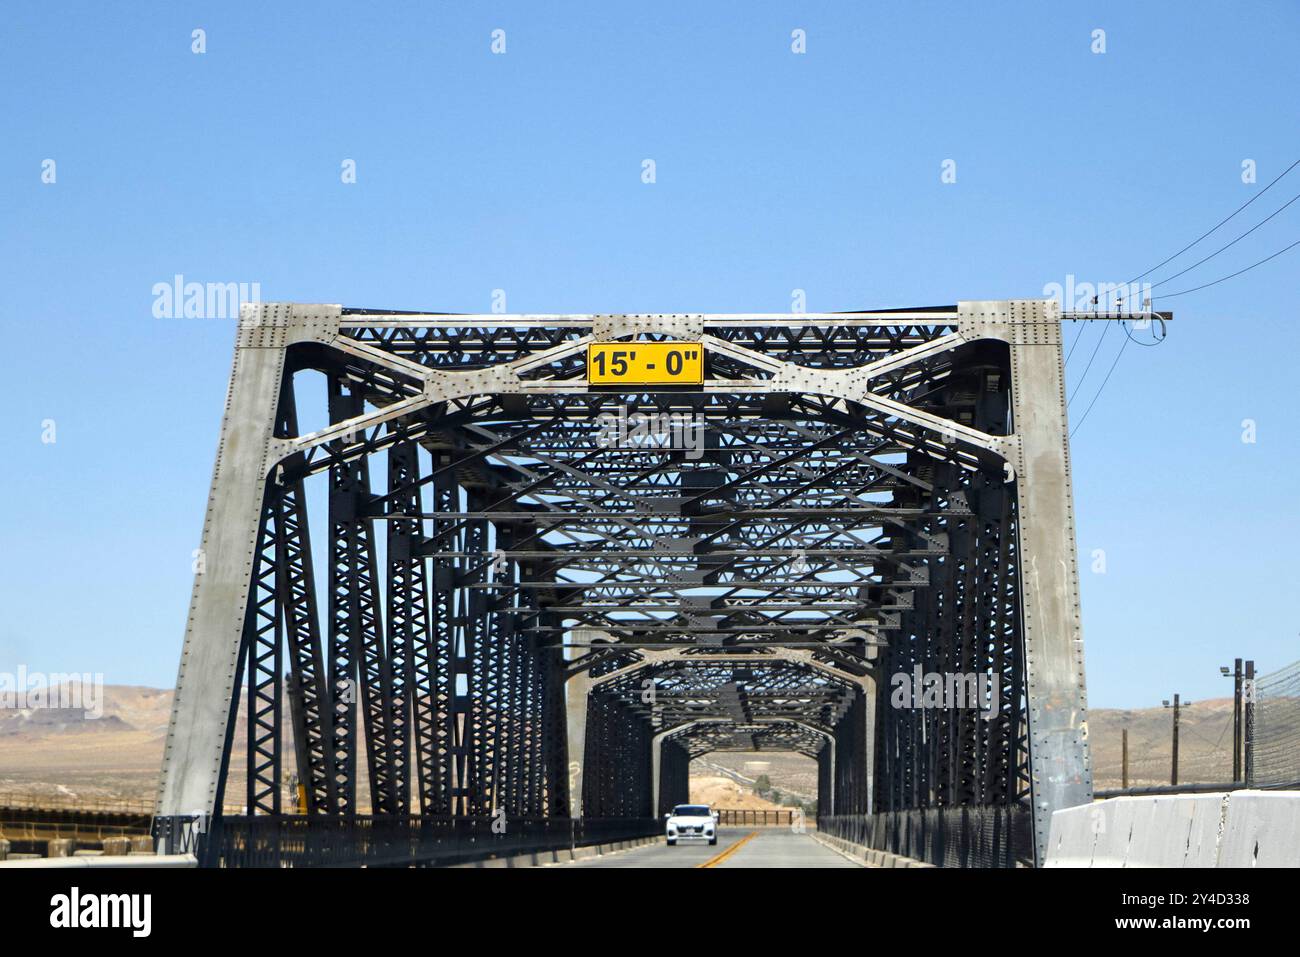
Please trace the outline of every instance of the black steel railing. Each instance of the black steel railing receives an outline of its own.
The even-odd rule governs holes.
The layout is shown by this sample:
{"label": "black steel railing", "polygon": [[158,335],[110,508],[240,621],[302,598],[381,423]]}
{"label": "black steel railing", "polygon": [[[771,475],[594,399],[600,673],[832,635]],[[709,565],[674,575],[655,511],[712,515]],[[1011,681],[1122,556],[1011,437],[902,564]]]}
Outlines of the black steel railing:
{"label": "black steel railing", "polygon": [[788,809],[718,809],[720,825],[743,826],[791,826],[794,822],[795,811]]}
{"label": "black steel railing", "polygon": [[440,866],[532,854],[540,854],[646,837],[659,833],[660,823],[654,819],[628,818],[601,819],[385,816],[367,815],[348,818],[290,815],[222,816],[205,827],[199,820],[159,819],[159,830],[169,851],[196,853],[202,866],[239,868]]}
{"label": "black steel railing", "polygon": [[820,832],[865,847],[919,860],[942,867],[1006,868],[1033,864],[1034,849],[1031,814],[1028,805],[957,806],[855,815],[818,816],[817,827]]}

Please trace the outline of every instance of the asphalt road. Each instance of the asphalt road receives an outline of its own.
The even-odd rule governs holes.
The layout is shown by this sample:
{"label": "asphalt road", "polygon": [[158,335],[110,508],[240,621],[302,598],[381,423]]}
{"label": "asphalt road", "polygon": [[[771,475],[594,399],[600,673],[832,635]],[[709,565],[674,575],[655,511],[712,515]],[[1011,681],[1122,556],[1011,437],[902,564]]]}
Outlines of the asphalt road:
{"label": "asphalt road", "polygon": [[859,865],[818,842],[806,833],[798,834],[784,828],[747,828],[742,826],[720,828],[717,846],[686,844],[670,847],[661,842],[564,866],[615,868],[684,868],[699,867],[709,861],[721,857],[714,867],[723,868],[772,867],[851,868]]}

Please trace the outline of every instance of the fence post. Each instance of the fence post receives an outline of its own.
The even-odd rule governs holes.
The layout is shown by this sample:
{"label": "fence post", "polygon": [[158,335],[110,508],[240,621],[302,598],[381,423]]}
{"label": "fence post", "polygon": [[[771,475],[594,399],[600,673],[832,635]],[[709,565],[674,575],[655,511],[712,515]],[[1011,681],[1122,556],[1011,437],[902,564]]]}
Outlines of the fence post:
{"label": "fence post", "polygon": [[1245,780],[1248,787],[1253,787],[1255,774],[1254,750],[1255,740],[1254,735],[1255,729],[1254,725],[1256,694],[1255,673],[1255,662],[1251,660],[1245,663],[1245,670],[1246,692],[1244,699],[1245,721]]}

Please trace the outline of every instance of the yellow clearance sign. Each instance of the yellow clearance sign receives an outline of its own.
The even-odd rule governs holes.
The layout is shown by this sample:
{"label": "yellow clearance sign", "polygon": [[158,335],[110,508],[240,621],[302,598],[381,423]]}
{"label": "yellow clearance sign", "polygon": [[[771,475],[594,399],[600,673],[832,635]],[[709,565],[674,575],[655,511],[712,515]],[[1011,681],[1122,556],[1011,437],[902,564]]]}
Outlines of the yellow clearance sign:
{"label": "yellow clearance sign", "polygon": [[704,380],[704,344],[696,342],[613,342],[589,344],[587,355],[587,378],[590,385],[701,385]]}

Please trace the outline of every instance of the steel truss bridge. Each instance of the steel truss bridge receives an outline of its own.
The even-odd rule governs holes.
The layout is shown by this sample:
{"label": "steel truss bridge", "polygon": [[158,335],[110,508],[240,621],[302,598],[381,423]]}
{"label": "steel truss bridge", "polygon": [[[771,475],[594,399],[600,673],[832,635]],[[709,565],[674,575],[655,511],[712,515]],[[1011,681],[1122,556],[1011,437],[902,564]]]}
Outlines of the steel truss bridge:
{"label": "steel truss bridge", "polygon": [[[157,823],[160,845],[199,848],[205,863],[432,863],[460,853],[653,832],[664,809],[686,800],[690,759],[714,751],[799,751],[818,762],[818,826],[856,842],[945,864],[1007,866],[1041,859],[1051,812],[1092,798],[1059,310],[1052,301],[973,301],[935,308],[792,315],[424,315],[277,302],[246,307],[241,318],[164,760]],[[700,344],[703,384],[589,385],[586,347],[604,342]],[[985,681],[987,699],[961,707],[900,707],[894,690],[932,674]],[[661,426],[611,441],[611,423],[654,414]],[[663,422],[697,429],[694,444],[673,441]]]}

